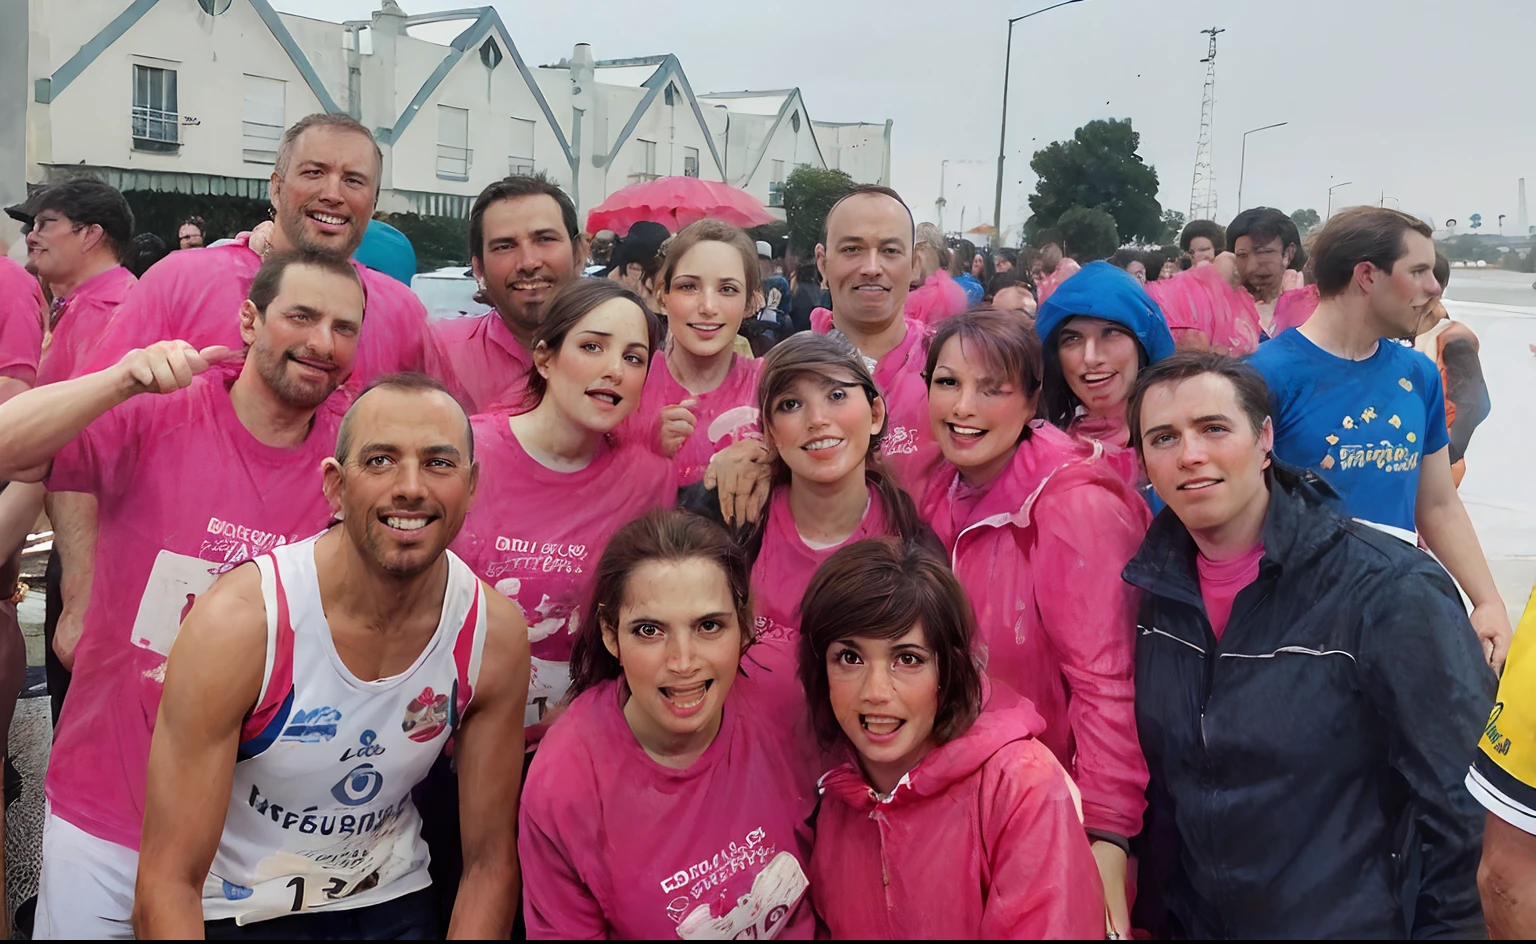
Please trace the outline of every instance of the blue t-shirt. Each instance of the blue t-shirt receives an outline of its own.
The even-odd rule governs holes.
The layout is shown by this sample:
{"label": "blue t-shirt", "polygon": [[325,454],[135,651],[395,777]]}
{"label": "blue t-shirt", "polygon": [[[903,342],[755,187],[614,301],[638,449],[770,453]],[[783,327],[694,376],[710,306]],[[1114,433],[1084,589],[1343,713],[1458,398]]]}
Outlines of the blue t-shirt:
{"label": "blue t-shirt", "polygon": [[1387,339],[1380,340],[1376,353],[1361,362],[1340,358],[1321,349],[1293,328],[1264,344],[1249,358],[1272,389],[1276,456],[1290,464],[1315,469],[1340,493],[1351,517],[1413,531],[1421,458],[1447,448],[1448,440],[1441,376],[1435,364],[1425,355]]}

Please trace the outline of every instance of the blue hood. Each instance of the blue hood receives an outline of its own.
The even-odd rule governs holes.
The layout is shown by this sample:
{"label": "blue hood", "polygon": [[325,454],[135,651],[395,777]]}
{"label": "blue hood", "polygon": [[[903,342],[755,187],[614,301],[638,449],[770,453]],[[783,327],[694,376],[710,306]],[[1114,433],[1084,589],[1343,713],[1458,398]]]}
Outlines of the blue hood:
{"label": "blue hood", "polygon": [[362,240],[353,257],[358,263],[395,279],[409,287],[417,268],[417,259],[409,239],[396,228],[377,220],[370,220]]}
{"label": "blue hood", "polygon": [[1157,304],[1130,274],[1104,261],[1095,261],[1088,264],[1062,282],[1039,307],[1036,322],[1037,334],[1048,345],[1052,336],[1064,322],[1073,317],[1084,316],[1115,322],[1129,328],[1147,354],[1150,364],[1174,354],[1175,347],[1163,313]]}

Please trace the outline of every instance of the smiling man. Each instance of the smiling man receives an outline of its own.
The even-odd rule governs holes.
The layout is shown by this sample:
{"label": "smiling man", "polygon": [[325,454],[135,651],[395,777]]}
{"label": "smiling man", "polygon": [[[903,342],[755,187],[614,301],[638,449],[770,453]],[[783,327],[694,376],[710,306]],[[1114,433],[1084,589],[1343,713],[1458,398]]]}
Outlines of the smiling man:
{"label": "smiling man", "polygon": [[56,732],[45,786],[49,804],[37,918],[37,937],[130,937],[129,915],[144,806],[145,767],[168,651],[191,604],[219,575],[258,554],[317,532],[331,519],[321,488],[321,462],[332,450],[346,397],[336,392],[351,372],[363,316],[363,291],[354,268],[343,259],[312,253],[274,253],[260,269],[240,310],[240,332],[249,348],[242,359],[220,345],[197,350],[183,341],[166,341],[133,351],[108,369],[31,390],[0,405],[0,478],[46,482],[50,490],[89,493],[100,505],[95,578],[74,662],[74,683]]}
{"label": "smiling man", "polygon": [[532,363],[533,336],[540,324],[545,305],[559,288],[579,277],[587,246],[579,230],[577,211],[569,196],[542,175],[517,175],[490,184],[476,199],[469,220],[469,250],[482,301],[488,301],[493,308],[478,316],[440,321],[432,328],[472,412],[483,412],[495,405],[514,404],[522,395]]}
{"label": "smiling man", "polygon": [[1311,258],[1321,302],[1302,326],[1262,345],[1251,359],[1274,393],[1275,454],[1294,465],[1315,469],[1342,495],[1349,516],[1386,528],[1411,543],[1419,536],[1460,585],[1474,606],[1471,618],[1494,667],[1502,665],[1513,632],[1501,598],[1452,476],[1442,379],[1433,360],[1397,342],[1412,339],[1435,324],[1431,311],[1442,291],[1433,271],[1437,259],[1428,224],[1395,210],[1361,207],[1331,217],[1313,245]]}
{"label": "smiling man", "polygon": [[813,331],[840,334],[856,348],[868,364],[887,407],[888,421],[882,447],[885,457],[903,485],[917,491],[940,454],[928,421],[927,388],[921,374],[924,364],[924,325],[904,317],[903,310],[910,287],[915,231],[910,211],[896,192],[883,186],[859,186],[835,204],[827,216],[825,241],[815,247],[816,261],[832,295],[833,309],[817,309],[812,315]]}
{"label": "smiling man", "polygon": [[[368,129],[347,115],[313,114],[295,123],[282,136],[270,182],[270,194],[275,220],[267,252],[308,251],[348,260],[360,245],[377,201],[383,168],[380,152]],[[240,346],[240,306],[263,258],[239,241],[199,252],[174,252],[150,269],[115,314],[87,369],[98,369],[117,362],[128,351],[168,339],[182,339],[197,348],[213,345]],[[387,276],[358,265],[366,296],[369,329],[360,341],[350,385],[357,391],[379,375],[402,371],[426,371],[438,365],[432,356],[424,307],[408,287]]]}
{"label": "smiling man", "polygon": [[1141,371],[1127,412],[1132,436],[1152,484],[1167,503],[1123,577],[1143,592],[1135,667],[1137,723],[1152,780],[1141,848],[1137,924],[1160,938],[1295,938],[1476,937],[1485,932],[1475,879],[1483,830],[1482,811],[1462,782],[1493,699],[1494,683],[1454,586],[1436,562],[1412,546],[1330,510],[1331,491],[1321,479],[1273,459],[1268,390],[1253,368],[1218,354],[1185,351]]}
{"label": "smiling man", "polygon": [[411,793],[452,739],[456,748],[464,831],[464,873],[450,931],[455,938],[507,938],[519,898],[515,829],[529,660],[526,626],[515,605],[480,582],[448,548],[473,500],[478,473],[468,417],[440,383],[420,374],[384,377],[365,391],[343,419],[334,457],[324,460],[324,492],[340,522],[315,538],[279,547],[223,577],[188,614],[167,665],[165,691],[149,763],[147,811],[133,922],[141,938],[292,939],[437,937],[437,908],[429,889],[428,851]]}

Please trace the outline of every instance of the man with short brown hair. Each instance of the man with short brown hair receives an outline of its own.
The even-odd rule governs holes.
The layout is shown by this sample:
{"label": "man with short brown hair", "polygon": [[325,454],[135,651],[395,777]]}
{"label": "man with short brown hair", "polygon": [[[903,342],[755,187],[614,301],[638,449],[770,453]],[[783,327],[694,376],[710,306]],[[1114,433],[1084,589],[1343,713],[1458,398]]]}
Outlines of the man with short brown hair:
{"label": "man with short brown hair", "polygon": [[1309,321],[1261,346],[1251,358],[1274,392],[1275,454],[1294,465],[1315,468],[1340,493],[1349,514],[1415,543],[1419,535],[1474,603],[1471,617],[1492,666],[1502,666],[1512,633],[1507,613],[1452,477],[1441,376],[1432,360],[1396,342],[1411,339],[1430,326],[1430,311],[1442,291],[1433,273],[1436,257],[1429,226],[1417,219],[1394,210],[1360,207],[1335,215],[1316,238],[1311,255],[1321,301]]}

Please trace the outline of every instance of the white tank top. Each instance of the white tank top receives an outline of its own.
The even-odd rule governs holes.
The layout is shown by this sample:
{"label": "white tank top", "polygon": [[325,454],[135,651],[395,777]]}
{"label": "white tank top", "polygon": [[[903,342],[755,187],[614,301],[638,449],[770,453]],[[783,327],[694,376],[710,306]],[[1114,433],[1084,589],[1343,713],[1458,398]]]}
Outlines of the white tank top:
{"label": "white tank top", "polygon": [[429,886],[429,854],[410,794],[441,753],[469,703],[478,674],[487,626],[481,582],[457,556],[447,551],[449,573],[439,626],[413,665],[402,674],[373,681],[356,679],[339,658],[322,606],[312,539],[279,547],[257,559],[269,627],[262,695],[244,724],[223,834],[202,894],[205,920],[232,918],[243,924],[303,911],[354,909],[391,900]]}

